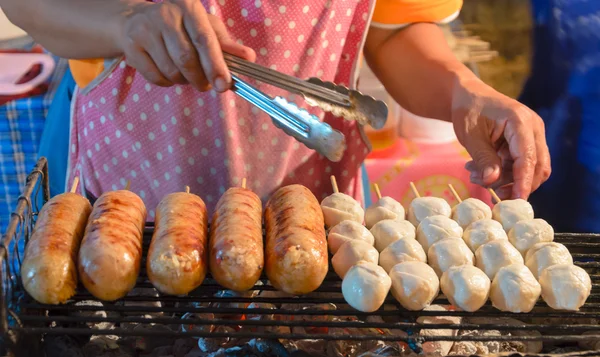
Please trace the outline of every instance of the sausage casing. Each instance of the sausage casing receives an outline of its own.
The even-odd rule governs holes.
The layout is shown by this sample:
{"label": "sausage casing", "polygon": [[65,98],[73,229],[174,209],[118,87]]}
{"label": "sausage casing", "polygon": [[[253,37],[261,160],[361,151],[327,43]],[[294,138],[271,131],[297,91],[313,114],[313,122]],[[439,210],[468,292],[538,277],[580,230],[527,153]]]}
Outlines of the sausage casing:
{"label": "sausage casing", "polygon": [[265,261],[265,270],[267,276],[274,287],[289,294],[304,294],[312,292],[320,286],[328,272],[328,257],[323,214],[319,203],[310,190],[300,185],[289,185],[281,188],[275,192],[266,205],[265,214],[266,238]]}
{"label": "sausage casing", "polygon": [[155,229],[149,249],[147,258],[146,267],[148,276],[153,285],[162,293],[174,295],[184,295],[201,285],[207,272],[207,239],[208,218],[205,204],[201,198],[193,194],[181,192],[166,195],[156,207]]}
{"label": "sausage casing", "polygon": [[22,281],[25,289],[37,302],[48,304],[59,304],[65,302],[74,295],[77,285],[77,254],[92,207],[87,199],[75,193],[64,193],[54,197],[45,204],[40,212],[31,237],[25,249],[25,255],[21,270]]}
{"label": "sausage casing", "polygon": [[236,291],[246,291],[253,287],[261,275],[264,264],[264,259],[262,229],[262,204],[259,197],[250,190],[243,188],[234,187],[226,191],[218,202],[212,218],[209,246],[209,253],[210,269],[212,276],[219,284],[228,289]]}
{"label": "sausage casing", "polygon": [[93,295],[99,299],[107,301],[114,301],[124,296],[134,287],[139,273],[141,261],[143,232],[147,213],[143,201],[135,194],[127,190],[105,192],[98,198],[93,207],[79,253],[79,263],[78,268],[81,281],[87,290]]}

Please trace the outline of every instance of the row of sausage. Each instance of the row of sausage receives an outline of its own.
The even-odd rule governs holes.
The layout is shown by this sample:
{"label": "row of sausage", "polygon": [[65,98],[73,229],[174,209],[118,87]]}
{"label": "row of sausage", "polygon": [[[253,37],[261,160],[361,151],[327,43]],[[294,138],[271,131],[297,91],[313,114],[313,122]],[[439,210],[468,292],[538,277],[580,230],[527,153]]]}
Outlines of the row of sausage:
{"label": "row of sausage", "polygon": [[[264,212],[266,235],[264,248],[262,230],[263,210],[260,198],[248,189],[239,187],[231,188],[223,194],[212,217],[210,235],[208,236],[208,215],[204,202],[196,195],[185,192],[172,193],[163,198],[156,209],[155,228],[146,259],[146,270],[151,283],[163,294],[184,295],[201,285],[209,269],[214,279],[225,288],[238,291],[251,289],[264,270],[273,287],[290,294],[305,294],[313,291],[320,286],[328,271],[328,257],[323,215],[318,201],[305,186],[291,185],[277,190],[266,205]],[[91,207],[87,199],[74,193],[65,193],[54,197],[43,206],[31,237],[26,247],[21,272],[24,288],[38,302],[50,304],[62,304],[74,295],[79,281],[93,296],[106,301],[113,301],[123,297],[134,287],[139,274],[142,257],[142,243],[147,211],[142,200],[129,190],[105,192]]]}

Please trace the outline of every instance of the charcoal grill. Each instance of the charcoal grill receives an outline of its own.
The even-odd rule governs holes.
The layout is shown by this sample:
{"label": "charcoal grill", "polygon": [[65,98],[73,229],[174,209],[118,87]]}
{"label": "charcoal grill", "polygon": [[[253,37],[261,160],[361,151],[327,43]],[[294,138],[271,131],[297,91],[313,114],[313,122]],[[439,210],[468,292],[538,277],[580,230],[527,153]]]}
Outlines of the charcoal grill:
{"label": "charcoal grill", "polygon": [[[222,288],[209,276],[198,290],[186,297],[160,296],[154,291],[143,270],[138,281],[137,288],[144,288],[154,294],[131,294],[118,302],[96,306],[91,305],[77,306],[76,302],[96,300],[81,287],[69,304],[54,306],[39,304],[25,293],[19,278],[22,251],[18,248],[26,243],[31,233],[39,207],[36,197],[41,197],[45,203],[49,198],[47,161],[42,157],[28,177],[26,185],[0,246],[0,273],[3,285],[0,296],[0,325],[3,351],[0,355],[15,356],[41,356],[40,347],[43,337],[50,335],[89,335],[202,337],[247,339],[256,338],[294,340],[319,339],[323,340],[384,341],[404,342],[417,351],[426,341],[543,341],[555,344],[569,344],[600,339],[600,327],[595,321],[600,318],[600,234],[556,234],[556,241],[565,244],[573,254],[576,264],[587,270],[593,282],[592,293],[584,307],[578,312],[552,311],[541,300],[530,314],[515,314],[500,312],[488,303],[476,313],[457,311],[431,311],[411,312],[404,309],[390,296],[379,311],[372,313],[361,313],[347,306],[341,294],[341,280],[331,272],[316,294],[300,297],[264,296],[237,296],[223,293]],[[516,331],[520,332],[499,336],[423,335],[419,333],[425,326],[429,329],[483,330]],[[489,319],[489,323],[434,324],[425,325],[415,322],[419,316],[456,316]],[[122,327],[129,323],[181,326],[184,321],[186,328],[172,331],[133,330]],[[495,324],[493,318],[515,318],[527,324],[509,325]],[[263,277],[253,290],[262,292],[275,290]],[[234,327],[217,333],[195,328],[209,325]],[[214,314],[214,318],[181,319],[188,313]],[[144,256],[149,244],[153,227],[148,224],[144,238]],[[275,308],[245,308],[249,303],[271,303]],[[88,327],[101,322],[115,323],[114,329],[92,328]],[[600,355],[599,351],[582,351],[574,354],[582,357]],[[107,316],[84,316],[86,311],[107,311]],[[247,313],[257,317],[269,315],[272,319],[257,319],[243,318]],[[323,304],[336,304],[336,309],[327,310],[317,308]],[[441,295],[434,304],[449,304]],[[285,328],[274,332],[264,330],[276,326]],[[327,333],[333,329],[340,329],[349,333]],[[148,306],[158,302],[161,306]],[[538,330],[542,335],[530,333]],[[298,333],[299,326],[305,329]]]}

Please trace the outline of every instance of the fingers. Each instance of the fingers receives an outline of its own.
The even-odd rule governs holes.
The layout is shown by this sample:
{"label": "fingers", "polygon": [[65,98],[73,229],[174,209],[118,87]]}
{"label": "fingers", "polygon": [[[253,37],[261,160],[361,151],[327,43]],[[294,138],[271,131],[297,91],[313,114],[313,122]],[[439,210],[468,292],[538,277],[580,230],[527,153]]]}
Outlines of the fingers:
{"label": "fingers", "polygon": [[196,89],[201,91],[206,89],[209,85],[203,70],[200,64],[200,60],[197,52],[186,32],[181,21],[177,21],[167,25],[162,35],[169,55],[183,78]]}
{"label": "fingers", "polygon": [[471,180],[478,182],[484,186],[489,186],[498,180],[501,175],[501,161],[496,151],[489,142],[482,140],[476,140],[469,144],[467,149],[473,160],[472,164],[469,165],[475,170],[471,170]]}
{"label": "fingers", "polygon": [[229,89],[231,85],[231,77],[224,60],[219,40],[205,10],[200,1],[190,1],[185,3],[190,11],[190,12],[184,15],[183,25],[189,37],[199,56],[200,61],[206,77],[216,91],[223,92]]}
{"label": "fingers", "polygon": [[536,147],[537,163],[535,169],[534,177],[532,187],[532,192],[536,190],[550,177],[551,171],[551,161],[548,147],[546,142],[545,135],[544,125],[542,120],[538,117],[539,124],[535,134]]}
{"label": "fingers", "polygon": [[532,191],[532,188],[537,161],[536,144],[533,130],[531,126],[533,113],[525,107],[521,106],[515,110],[515,115],[508,120],[505,130],[504,135],[509,147],[510,154],[513,159],[513,169],[514,183],[511,197],[514,199],[518,198],[527,199]]}
{"label": "fingers", "polygon": [[227,30],[225,26],[221,20],[214,16],[210,15],[209,14],[208,18],[214,30],[221,45],[222,51],[247,60],[253,62],[256,60],[256,55],[255,51],[250,48],[233,41],[229,35]]}

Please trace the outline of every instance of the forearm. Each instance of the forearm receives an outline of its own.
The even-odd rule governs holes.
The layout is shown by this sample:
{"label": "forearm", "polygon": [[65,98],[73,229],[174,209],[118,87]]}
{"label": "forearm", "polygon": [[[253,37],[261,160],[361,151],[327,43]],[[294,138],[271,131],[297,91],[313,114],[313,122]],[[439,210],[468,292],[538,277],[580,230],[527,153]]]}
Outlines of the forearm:
{"label": "forearm", "polygon": [[375,28],[370,28],[365,49],[365,57],[369,65],[394,99],[404,108],[417,115],[449,121],[451,120],[452,96],[454,86],[458,83],[471,80],[477,80],[476,76],[465,66],[457,60],[448,45],[440,28],[436,24],[423,23],[414,25],[401,30],[387,30]]}
{"label": "forearm", "polygon": [[129,13],[132,7],[145,2],[141,0],[0,0],[0,5],[10,20],[23,29],[39,43],[58,56],[69,58],[110,58],[121,54],[121,46],[115,39],[121,22]]}

